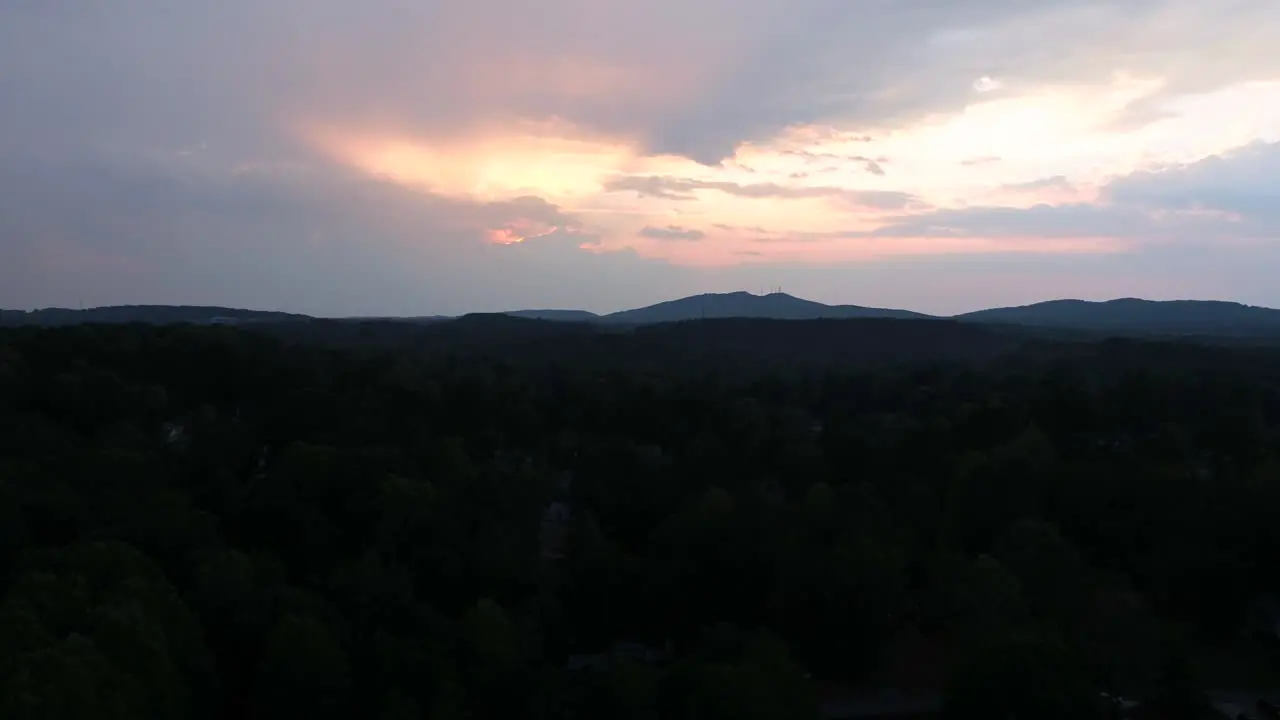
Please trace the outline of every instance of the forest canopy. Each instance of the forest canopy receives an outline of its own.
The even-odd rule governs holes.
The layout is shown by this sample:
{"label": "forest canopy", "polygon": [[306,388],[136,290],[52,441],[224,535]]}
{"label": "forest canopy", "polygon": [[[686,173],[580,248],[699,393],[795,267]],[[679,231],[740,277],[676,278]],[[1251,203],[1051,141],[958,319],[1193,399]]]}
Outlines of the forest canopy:
{"label": "forest canopy", "polygon": [[1249,635],[1250,619],[1279,593],[1280,522],[1280,352],[1137,340],[1082,342],[1017,339],[995,331],[922,321],[824,321],[786,325],[723,320],[601,336],[509,318],[456,335],[402,336],[376,325],[308,326],[302,330],[109,325],[0,331],[0,718],[820,718],[881,690],[938,703],[948,717],[1108,717],[1102,693],[1141,698],[1193,718],[1214,682],[1196,658],[1205,644],[1276,659],[1275,647]]}

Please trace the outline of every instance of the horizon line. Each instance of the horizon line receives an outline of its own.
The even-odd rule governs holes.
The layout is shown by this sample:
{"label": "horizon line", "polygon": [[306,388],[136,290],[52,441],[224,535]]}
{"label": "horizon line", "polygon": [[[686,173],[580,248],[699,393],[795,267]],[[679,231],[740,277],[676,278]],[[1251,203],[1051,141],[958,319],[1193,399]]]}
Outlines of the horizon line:
{"label": "horizon line", "polygon": [[247,312],[288,314],[318,319],[346,320],[385,319],[456,318],[477,314],[507,314],[525,312],[579,312],[604,317],[663,304],[711,296],[745,295],[756,298],[765,298],[780,295],[829,307],[855,306],[873,310],[910,312],[940,319],[955,318],[983,311],[1031,307],[1054,303],[1074,302],[1098,305],[1126,301],[1135,301],[1151,303],[1172,303],[1183,302],[1224,304],[1256,309],[1280,311],[1278,308],[1233,300],[1205,298],[1183,298],[1151,299],[1134,296],[1115,297],[1101,300],[1068,297],[1043,300],[1020,304],[986,306],[949,314],[941,314],[901,307],[863,305],[851,302],[832,303],[814,300],[782,291],[782,285],[767,292],[757,293],[750,290],[699,293],[612,311],[602,312],[570,307],[526,307],[501,310],[471,310],[459,313],[381,314],[328,315],[291,310],[268,309],[212,304],[139,303],[106,305],[84,307],[48,306],[28,309],[0,308],[0,312],[26,314],[51,311],[61,311],[77,313],[101,310],[150,307],[185,308],[214,308]]}

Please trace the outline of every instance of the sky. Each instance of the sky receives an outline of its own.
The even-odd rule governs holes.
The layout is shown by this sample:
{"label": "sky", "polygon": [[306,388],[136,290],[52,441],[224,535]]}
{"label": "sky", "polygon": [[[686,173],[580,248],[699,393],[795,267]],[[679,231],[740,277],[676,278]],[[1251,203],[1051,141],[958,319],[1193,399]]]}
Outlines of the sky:
{"label": "sky", "polygon": [[361,0],[224,0],[186,4],[167,0],[0,0],[0,308],[133,304],[212,304],[336,316],[449,314],[529,308],[626,309],[693,293],[776,289],[820,301],[950,313],[1059,298],[1223,299],[1280,308],[1280,52],[1280,3],[1273,0],[911,0]]}

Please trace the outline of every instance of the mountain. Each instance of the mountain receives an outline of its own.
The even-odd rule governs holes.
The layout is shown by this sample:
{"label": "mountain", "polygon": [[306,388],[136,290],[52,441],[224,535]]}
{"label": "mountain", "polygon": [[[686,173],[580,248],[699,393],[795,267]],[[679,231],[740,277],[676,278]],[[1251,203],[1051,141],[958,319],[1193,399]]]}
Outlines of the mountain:
{"label": "mountain", "polygon": [[[1057,300],[1023,306],[988,309],[955,316],[948,319],[973,324],[1017,325],[1054,337],[1080,336],[1079,340],[1102,335],[1174,335],[1237,340],[1280,339],[1280,310],[1219,301],[1154,301],[1128,298],[1107,301]],[[461,327],[486,333],[501,328],[514,328],[504,320],[607,325],[619,329],[655,324],[706,319],[802,320],[845,319],[942,319],[916,312],[849,305],[828,305],[780,293],[757,295],[744,292],[692,296],[605,315],[570,309],[529,309],[454,318],[444,316],[343,318],[335,322],[358,326],[451,324],[470,317]],[[27,312],[0,310],[0,325],[51,326],[96,323],[284,324],[319,321],[307,315],[220,307],[144,305],[105,307],[81,310],[53,308]]]}
{"label": "mountain", "polygon": [[600,316],[592,312],[581,310],[553,309],[529,309],[503,312],[505,315],[529,319],[548,320],[567,322],[587,322],[597,320]]}
{"label": "mountain", "polygon": [[1280,333],[1280,310],[1220,301],[1152,301],[1130,298],[1098,302],[1078,300],[1056,300],[1024,306],[989,309],[958,315],[956,319],[973,322],[1011,324],[1110,332],[1226,336],[1260,336]]}
{"label": "mountain", "polygon": [[867,318],[924,319],[931,316],[903,310],[869,308],[851,305],[832,306],[799,298],[783,293],[755,295],[745,291],[719,294],[702,294],[602,316],[601,321],[614,324],[648,324],[703,319],[749,318],[756,319],[793,320]]}
{"label": "mountain", "polygon": [[130,323],[162,324],[185,323],[195,324],[304,321],[312,320],[309,316],[281,312],[248,310],[213,306],[136,305],[132,306],[110,306],[80,310],[57,308],[47,308],[28,312],[18,311],[0,311],[0,325],[56,326],[95,323],[125,324]]}

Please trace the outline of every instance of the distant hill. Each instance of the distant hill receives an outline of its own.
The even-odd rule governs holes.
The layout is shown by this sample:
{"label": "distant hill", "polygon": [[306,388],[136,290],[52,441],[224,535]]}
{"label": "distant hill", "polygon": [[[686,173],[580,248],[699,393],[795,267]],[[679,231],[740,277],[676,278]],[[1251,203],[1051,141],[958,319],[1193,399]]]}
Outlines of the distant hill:
{"label": "distant hill", "polygon": [[[605,315],[575,309],[529,309],[454,317],[445,316],[340,318],[332,322],[355,326],[462,324],[448,332],[506,333],[520,326],[515,321],[545,321],[552,325],[575,324],[607,326],[617,329],[706,319],[801,320],[872,319],[932,320],[947,319],[959,322],[1021,326],[1047,337],[1088,339],[1103,336],[1175,335],[1240,342],[1280,341],[1280,310],[1219,301],[1152,301],[1130,298],[1107,301],[1057,300],[1023,306],[987,309],[945,319],[905,310],[845,305],[828,305],[780,293],[757,295],[746,292],[697,295]],[[288,324],[319,319],[299,314],[220,307],[141,305],[76,310],[53,308],[29,312],[0,310],[0,326],[54,326],[90,323]],[[379,337],[385,330],[365,330]]]}
{"label": "distant hill", "polygon": [[703,319],[749,318],[754,319],[795,320],[873,318],[924,319],[931,316],[903,310],[871,308],[851,305],[832,306],[799,298],[783,293],[756,295],[746,292],[735,292],[720,294],[703,294],[665,302],[641,308],[614,313],[601,317],[602,322],[622,324],[648,324]]}
{"label": "distant hill", "polygon": [[549,320],[567,322],[585,322],[597,320],[600,316],[592,312],[581,310],[555,309],[532,309],[526,310],[507,311],[501,314],[528,319]]}
{"label": "distant hill", "polygon": [[0,311],[0,325],[54,326],[101,323],[121,324],[130,323],[161,324],[188,323],[196,324],[304,321],[312,320],[309,316],[282,312],[248,310],[213,306],[136,305],[132,306],[112,306],[79,310],[59,308],[50,308],[31,311]]}
{"label": "distant hill", "polygon": [[1024,306],[990,309],[960,315],[955,318],[967,321],[1111,332],[1223,336],[1262,336],[1280,333],[1280,310],[1220,301],[1152,301],[1130,298],[1099,302],[1076,300],[1056,300]]}

